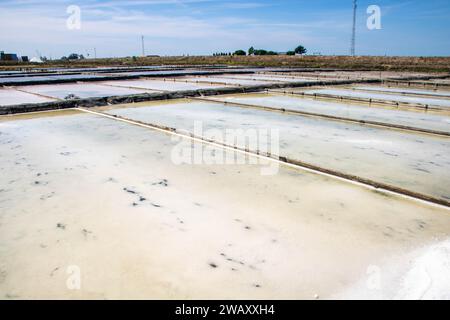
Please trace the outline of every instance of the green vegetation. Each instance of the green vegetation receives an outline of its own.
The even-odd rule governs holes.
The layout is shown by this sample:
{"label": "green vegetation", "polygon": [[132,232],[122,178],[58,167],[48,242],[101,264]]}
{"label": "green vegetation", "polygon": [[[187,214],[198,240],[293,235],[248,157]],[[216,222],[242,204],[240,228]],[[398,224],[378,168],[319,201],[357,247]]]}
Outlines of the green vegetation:
{"label": "green vegetation", "polygon": [[233,55],[230,53],[226,53],[222,52],[220,53],[214,53],[213,55],[214,57],[223,56],[229,56]]}
{"label": "green vegetation", "polygon": [[246,54],[247,53],[243,50],[239,50],[235,51],[233,55],[240,56],[245,56]]}
{"label": "green vegetation", "polygon": [[[277,52],[263,49],[255,49],[253,46],[249,48],[248,53],[249,56],[269,56],[280,55]],[[303,55],[307,53],[307,49],[304,46],[300,45],[298,47],[293,50],[289,51],[285,54],[289,56],[299,55]],[[242,50],[238,50],[234,55],[244,55]],[[238,51],[242,54],[237,54]]]}
{"label": "green vegetation", "polygon": [[304,46],[300,45],[294,50],[295,54],[297,54],[302,55],[307,53],[307,49]]}
{"label": "green vegetation", "polygon": [[82,60],[86,58],[81,54],[79,54],[73,53],[68,56],[69,57],[64,56],[60,59],[63,60]]}
{"label": "green vegetation", "polygon": [[259,56],[274,55],[278,55],[278,53],[273,51],[269,51],[262,49],[254,49],[254,47],[250,47],[248,51],[249,55]]}

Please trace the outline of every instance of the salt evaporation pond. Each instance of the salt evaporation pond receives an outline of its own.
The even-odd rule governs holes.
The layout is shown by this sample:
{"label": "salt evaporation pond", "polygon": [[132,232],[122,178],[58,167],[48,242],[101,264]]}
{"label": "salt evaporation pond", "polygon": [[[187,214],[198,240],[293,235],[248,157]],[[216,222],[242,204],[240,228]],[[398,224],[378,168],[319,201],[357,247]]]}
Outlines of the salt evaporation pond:
{"label": "salt evaporation pond", "polygon": [[282,109],[292,110],[334,116],[343,117],[358,120],[373,121],[391,124],[401,125],[431,130],[435,130],[445,132],[450,132],[450,117],[443,115],[435,115],[430,113],[412,112],[395,109],[390,109],[370,107],[366,105],[351,104],[343,102],[333,102],[289,95],[269,94],[262,93],[260,94],[247,94],[215,96],[211,99],[227,102],[231,102]]}
{"label": "salt evaporation pond", "polygon": [[[261,168],[269,165],[175,165],[172,153],[183,141],[166,134],[101,117],[68,111],[21,116],[0,117],[0,256],[0,298],[13,299],[302,299],[340,297],[355,293],[354,284],[367,282],[374,265],[384,272],[377,295],[388,299],[405,289],[415,292],[401,281],[422,257],[418,252],[441,246],[450,234],[450,216],[447,209],[382,193],[331,178],[282,166],[276,176],[261,176]],[[448,269],[427,269],[432,289],[450,279]],[[81,290],[71,290],[67,285],[69,276],[75,272],[81,274]],[[366,286],[357,290],[358,298],[373,296],[373,290]]]}
{"label": "salt evaporation pond", "polygon": [[[108,113],[144,122],[166,126],[193,132],[195,124],[201,122],[203,130],[216,130],[225,133],[227,129],[260,129],[265,130],[278,129],[280,137],[280,155],[349,174],[359,176],[450,201],[450,140],[444,137],[432,136],[349,123],[259,110],[234,106],[227,106],[220,103],[212,103],[196,101],[187,102],[180,101],[176,103],[139,103],[139,107],[121,108],[117,106]],[[211,139],[216,137],[213,133]]]}
{"label": "salt evaporation pond", "polygon": [[0,80],[0,84],[4,82],[12,83],[16,83],[20,84],[21,82],[36,81],[44,81],[51,80],[55,77],[45,76],[34,76],[32,77],[15,77],[1,78]]}
{"label": "salt evaporation pond", "polygon": [[144,71],[138,71],[124,72],[116,73],[112,72],[108,74],[113,75],[121,75],[134,76],[151,77],[153,76],[158,77],[162,76],[181,75],[188,73],[194,75],[198,74],[199,75],[207,74],[212,73],[210,74],[215,74],[218,72],[212,71],[201,70],[195,69],[181,69],[177,70],[166,70]]}
{"label": "salt evaporation pond", "polygon": [[128,95],[139,94],[149,92],[143,89],[134,89],[115,87],[107,86],[103,86],[99,84],[87,83],[78,83],[74,84],[65,84],[43,85],[23,86],[18,88],[22,90],[29,92],[62,99],[64,99],[72,94],[79,98],[85,98],[102,97],[113,96]]}
{"label": "salt evaporation pond", "polygon": [[16,90],[3,88],[5,89],[0,89],[0,106],[5,106],[22,104],[29,103],[40,103],[53,101],[53,99],[34,95],[34,94],[23,92]]}
{"label": "salt evaporation pond", "polygon": [[383,87],[367,86],[357,86],[352,88],[354,89],[368,91],[384,92],[399,93],[415,94],[420,95],[428,95],[440,97],[449,97],[450,99],[450,91],[445,91],[423,90],[415,89],[401,88]]}
{"label": "salt evaporation pond", "polygon": [[0,80],[0,85],[5,82],[10,83],[17,83],[18,86],[19,84],[31,81],[56,82],[60,80],[87,80],[96,78],[100,78],[100,77],[96,75],[76,74],[75,75],[69,74],[71,75],[57,74],[59,75],[45,76],[20,77],[2,78]]}
{"label": "salt evaporation pond", "polygon": [[[180,81],[196,82],[217,83],[223,84],[236,85],[246,86],[255,85],[260,85],[269,84],[267,83],[269,82],[260,80],[261,81],[255,80],[239,79],[235,79],[223,77],[184,77],[186,78],[182,78],[176,79]],[[278,83],[278,81],[274,81],[273,83]]]}
{"label": "salt evaporation pond", "polygon": [[415,83],[416,82],[420,84],[424,83],[432,85],[435,84],[450,84],[450,79],[430,79],[432,80],[424,81],[411,81],[411,83]]}
{"label": "salt evaporation pond", "polygon": [[223,78],[232,79],[254,80],[258,81],[275,82],[308,82],[317,81],[314,79],[296,77],[298,78],[288,77],[264,76],[260,75],[259,75],[234,75],[230,76],[227,76]]}
{"label": "salt evaporation pond", "polygon": [[338,96],[356,98],[372,99],[376,99],[417,104],[437,106],[444,107],[450,107],[450,99],[448,100],[432,98],[426,98],[391,94],[387,94],[367,92],[361,92],[353,90],[343,89],[315,89],[313,90],[306,90],[303,92],[310,94],[322,94]]}
{"label": "salt evaporation pond", "polygon": [[182,82],[178,82],[169,80],[165,81],[161,80],[128,80],[126,81],[115,81],[103,82],[105,84],[122,87],[129,87],[146,89],[150,90],[165,91],[181,91],[188,90],[211,89],[223,87],[226,85],[219,85],[199,84]]}

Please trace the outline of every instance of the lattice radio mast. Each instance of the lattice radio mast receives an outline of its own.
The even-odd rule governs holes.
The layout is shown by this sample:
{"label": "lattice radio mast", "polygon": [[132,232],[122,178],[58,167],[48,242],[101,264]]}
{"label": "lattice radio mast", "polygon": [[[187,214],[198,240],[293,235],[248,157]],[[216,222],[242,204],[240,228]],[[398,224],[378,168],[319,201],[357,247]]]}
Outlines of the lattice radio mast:
{"label": "lattice radio mast", "polygon": [[355,56],[356,50],[355,51],[356,45],[356,23],[357,5],[357,0],[353,0],[353,21],[352,32],[351,47],[350,52],[351,56]]}

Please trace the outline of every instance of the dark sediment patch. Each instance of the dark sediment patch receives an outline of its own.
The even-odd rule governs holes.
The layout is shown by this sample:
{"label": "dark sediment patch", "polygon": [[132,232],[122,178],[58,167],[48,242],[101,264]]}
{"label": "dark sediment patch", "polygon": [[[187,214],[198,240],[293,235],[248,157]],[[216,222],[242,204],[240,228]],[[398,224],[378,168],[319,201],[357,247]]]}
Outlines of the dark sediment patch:
{"label": "dark sediment patch", "polygon": [[163,180],[153,183],[152,184],[152,185],[157,186],[169,187],[168,186],[168,180],[166,179],[161,179]]}
{"label": "dark sediment patch", "polygon": [[62,223],[57,223],[56,227],[60,229],[65,230],[66,229],[66,225]]}

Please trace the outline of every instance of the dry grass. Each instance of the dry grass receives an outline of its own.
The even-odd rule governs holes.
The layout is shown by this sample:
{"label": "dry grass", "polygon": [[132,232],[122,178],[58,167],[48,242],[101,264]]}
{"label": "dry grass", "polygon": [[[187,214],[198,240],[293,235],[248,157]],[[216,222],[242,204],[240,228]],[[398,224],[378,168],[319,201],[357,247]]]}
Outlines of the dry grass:
{"label": "dry grass", "polygon": [[35,64],[3,63],[0,67],[2,70],[22,68],[53,67],[85,67],[108,66],[133,66],[156,65],[218,65],[251,66],[282,67],[304,67],[327,68],[336,68],[350,70],[402,71],[423,72],[450,72],[450,57],[373,57],[363,56],[359,57],[339,56],[286,56],[222,56],[218,57],[206,56],[172,57],[160,57],[116,58],[80,60],[74,61],[52,61],[45,64]]}

